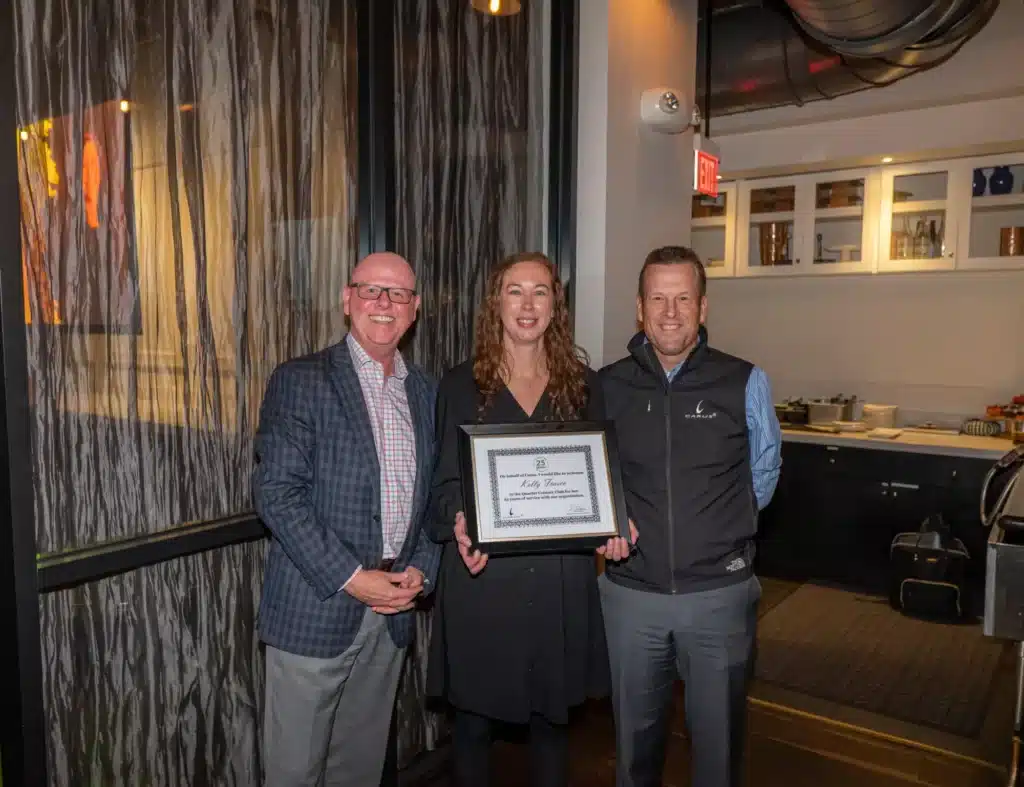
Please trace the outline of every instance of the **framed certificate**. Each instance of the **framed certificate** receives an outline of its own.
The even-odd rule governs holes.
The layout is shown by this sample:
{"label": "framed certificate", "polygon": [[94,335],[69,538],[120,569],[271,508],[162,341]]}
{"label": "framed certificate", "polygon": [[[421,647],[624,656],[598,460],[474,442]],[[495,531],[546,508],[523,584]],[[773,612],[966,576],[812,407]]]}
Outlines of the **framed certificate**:
{"label": "framed certificate", "polygon": [[629,531],[614,430],[610,422],[568,422],[468,425],[461,426],[459,449],[464,509],[468,532],[476,548],[490,555],[592,550],[616,535],[628,538]]}

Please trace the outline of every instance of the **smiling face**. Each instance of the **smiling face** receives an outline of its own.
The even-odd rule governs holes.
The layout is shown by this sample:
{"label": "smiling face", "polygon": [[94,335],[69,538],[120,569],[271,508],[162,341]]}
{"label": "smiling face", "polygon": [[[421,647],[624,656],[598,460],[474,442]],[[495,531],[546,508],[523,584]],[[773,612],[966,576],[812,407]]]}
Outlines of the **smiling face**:
{"label": "smiling face", "polygon": [[[409,264],[399,255],[388,253],[375,253],[364,258],[353,271],[350,285],[346,286],[343,295],[344,312],[351,320],[350,333],[370,356],[381,362],[390,361],[400,340],[415,320],[421,299],[415,293],[415,276]],[[410,295],[409,303],[395,302],[402,294]],[[393,294],[383,288],[398,289]]]}
{"label": "smiling face", "polygon": [[706,319],[707,309],[707,297],[700,294],[699,278],[695,268],[692,264],[680,263],[676,264],[655,264],[648,267],[644,276],[643,294],[637,297],[637,318],[664,368],[669,370],[686,358],[697,342],[699,329]]}
{"label": "smiling face", "polygon": [[524,261],[511,266],[503,275],[500,296],[500,315],[506,343],[517,345],[535,344],[541,341],[551,321],[554,307],[553,282],[549,266],[537,261]]}

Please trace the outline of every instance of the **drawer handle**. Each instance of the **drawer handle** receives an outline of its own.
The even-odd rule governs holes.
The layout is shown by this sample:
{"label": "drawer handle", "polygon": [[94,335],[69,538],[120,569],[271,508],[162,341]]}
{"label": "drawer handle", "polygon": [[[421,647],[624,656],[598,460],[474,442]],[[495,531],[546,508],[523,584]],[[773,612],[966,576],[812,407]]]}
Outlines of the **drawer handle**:
{"label": "drawer handle", "polygon": [[916,491],[920,489],[920,485],[907,483],[901,482],[893,481],[889,483],[891,487],[896,488]]}

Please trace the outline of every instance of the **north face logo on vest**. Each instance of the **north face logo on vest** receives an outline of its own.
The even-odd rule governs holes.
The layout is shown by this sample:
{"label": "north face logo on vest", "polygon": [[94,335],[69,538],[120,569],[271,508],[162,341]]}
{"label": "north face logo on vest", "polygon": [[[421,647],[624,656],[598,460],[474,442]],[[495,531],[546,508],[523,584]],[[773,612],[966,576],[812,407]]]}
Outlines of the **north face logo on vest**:
{"label": "north face logo on vest", "polygon": [[690,419],[709,420],[714,418],[718,415],[717,411],[708,411],[702,399],[696,406],[693,412],[684,414],[685,418]]}

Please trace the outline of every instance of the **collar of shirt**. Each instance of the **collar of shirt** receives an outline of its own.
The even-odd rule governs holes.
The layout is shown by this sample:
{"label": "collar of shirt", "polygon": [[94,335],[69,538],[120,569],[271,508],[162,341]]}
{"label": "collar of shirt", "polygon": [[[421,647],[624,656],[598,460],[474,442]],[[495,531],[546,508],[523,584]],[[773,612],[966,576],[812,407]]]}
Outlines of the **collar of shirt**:
{"label": "collar of shirt", "polygon": [[[353,362],[358,369],[371,364],[376,365],[383,372],[383,365],[374,359],[368,354],[354,337],[349,333],[346,338]],[[396,351],[395,357],[393,377],[400,381],[404,381],[408,373],[408,369],[400,352]]]}
{"label": "collar of shirt", "polygon": [[[686,360],[685,359],[671,369],[665,371],[667,379],[671,382],[681,369]],[[694,351],[703,342],[703,338],[698,334],[698,343],[693,347]],[[644,341],[644,345],[649,344],[649,340],[645,334]]]}

